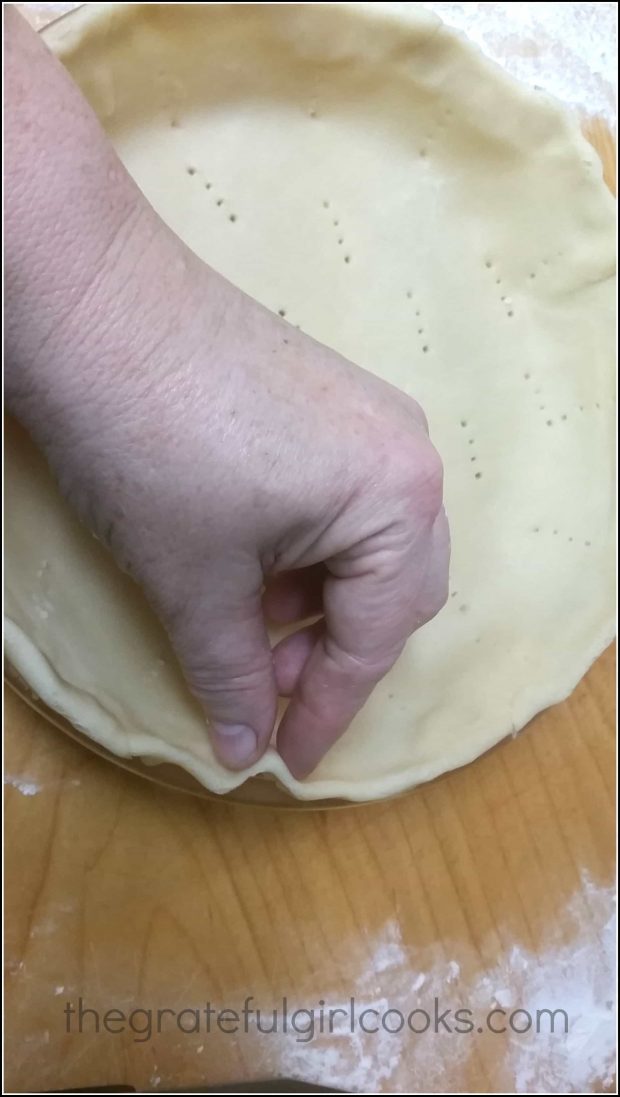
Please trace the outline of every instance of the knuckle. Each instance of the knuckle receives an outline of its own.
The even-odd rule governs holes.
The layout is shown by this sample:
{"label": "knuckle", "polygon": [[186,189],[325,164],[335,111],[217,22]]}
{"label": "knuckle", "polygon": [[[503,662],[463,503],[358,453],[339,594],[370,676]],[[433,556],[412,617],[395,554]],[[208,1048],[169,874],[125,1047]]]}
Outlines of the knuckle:
{"label": "knuckle", "polygon": [[423,609],[424,617],[424,623],[428,622],[438,614],[445,605],[448,599],[448,583],[446,579],[446,582],[436,588],[430,595]]}
{"label": "knuckle", "polygon": [[437,516],[442,506],[443,492],[443,464],[437,451],[427,439],[415,438],[396,447],[392,472],[393,486],[398,495],[406,501],[408,507],[412,507],[420,518],[432,520]]}
{"label": "knuckle", "polygon": [[418,497],[425,507],[434,517],[438,514],[442,504],[443,494],[443,465],[438,453],[428,442],[423,456],[417,465],[415,473],[416,489]]}
{"label": "knuckle", "polygon": [[394,641],[384,645],[374,644],[367,651],[349,652],[333,642],[328,635],[325,642],[325,653],[327,660],[334,668],[340,677],[347,679],[352,683],[356,683],[365,693],[386,675],[394,664],[401,653],[404,646],[404,640]]}
{"label": "knuckle", "polygon": [[266,660],[242,666],[215,659],[203,659],[198,662],[186,660],[184,664],[185,675],[190,687],[195,694],[215,699],[233,694],[237,697],[251,695],[264,690],[266,680],[269,681],[272,670],[270,662]]}
{"label": "knuckle", "polygon": [[448,600],[449,594],[449,578],[447,567],[444,573],[435,577],[434,581],[424,590],[416,602],[414,616],[414,631],[434,618],[443,608]]}
{"label": "knuckle", "polygon": [[410,402],[411,406],[410,410],[413,417],[416,422],[428,436],[429,430],[429,422],[424,410],[418,402],[414,399],[410,397]]}

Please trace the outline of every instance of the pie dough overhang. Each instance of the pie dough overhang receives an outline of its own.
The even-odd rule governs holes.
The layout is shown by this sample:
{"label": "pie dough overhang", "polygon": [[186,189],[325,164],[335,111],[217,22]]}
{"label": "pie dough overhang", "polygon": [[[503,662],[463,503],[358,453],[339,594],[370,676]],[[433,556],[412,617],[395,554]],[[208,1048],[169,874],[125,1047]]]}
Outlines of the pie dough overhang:
{"label": "pie dough overhang", "polygon": [[[5,640],[8,658],[44,702],[115,754],[178,763],[214,792],[227,792],[255,773],[268,773],[300,799],[342,797],[357,801],[388,796],[470,761],[546,707],[565,698],[614,634],[614,523],[612,477],[614,446],[614,204],[603,183],[600,162],[573,119],[544,94],[522,86],[429,12],[411,5],[90,5],[50,28],[46,36],[90,98],[127,165],[159,212],[194,249],[234,282],[317,338],[411,392],[423,403],[446,468],[446,495],[453,536],[452,597],[438,618],[419,632],[346,734],[306,782],[294,781],[274,750],[243,774],[229,772],[215,762],[198,707],[188,695],[165,636],[135,587],[72,516],[24,432],[10,424],[6,446],[7,539]],[[217,203],[218,194],[235,214],[234,228]]]}

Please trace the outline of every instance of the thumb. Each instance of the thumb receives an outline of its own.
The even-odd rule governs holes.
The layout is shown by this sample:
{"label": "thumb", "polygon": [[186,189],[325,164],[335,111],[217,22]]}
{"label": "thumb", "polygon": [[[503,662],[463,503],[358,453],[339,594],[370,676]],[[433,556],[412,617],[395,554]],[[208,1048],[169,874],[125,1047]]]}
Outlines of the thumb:
{"label": "thumb", "polygon": [[182,612],[173,614],[169,634],[191,690],[205,710],[212,747],[219,761],[229,768],[240,769],[252,764],[265,752],[274,726],[277,708],[277,692],[271,652],[263,616],[261,599],[262,575],[259,566],[219,561],[201,574],[199,587],[192,598],[183,600]]}

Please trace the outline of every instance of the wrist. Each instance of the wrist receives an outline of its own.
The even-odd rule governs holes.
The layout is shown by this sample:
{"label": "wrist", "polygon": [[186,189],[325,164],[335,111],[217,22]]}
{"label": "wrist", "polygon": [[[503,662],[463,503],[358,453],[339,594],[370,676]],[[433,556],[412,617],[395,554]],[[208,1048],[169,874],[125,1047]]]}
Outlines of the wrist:
{"label": "wrist", "polygon": [[92,111],[66,73],[16,12],[7,12],[6,201],[5,333],[7,405],[45,447],[54,423],[68,439],[79,427],[82,418],[91,428],[110,403],[119,406],[138,374],[140,359],[163,338],[168,315],[173,313],[182,277],[183,246],[167,231],[121,164]]}

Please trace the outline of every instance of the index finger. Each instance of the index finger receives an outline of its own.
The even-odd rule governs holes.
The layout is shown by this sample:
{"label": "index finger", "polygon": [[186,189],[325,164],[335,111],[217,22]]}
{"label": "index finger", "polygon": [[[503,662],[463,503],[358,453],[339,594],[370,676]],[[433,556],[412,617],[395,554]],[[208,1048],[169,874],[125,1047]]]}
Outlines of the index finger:
{"label": "index finger", "polygon": [[379,681],[390,669],[400,654],[410,634],[437,613],[446,600],[449,548],[446,517],[442,510],[424,544],[412,546],[395,567],[393,558],[389,567],[370,568],[360,574],[330,575],[325,582],[323,596],[325,621],[300,675],[288,708],[279,727],[277,741],[279,752],[294,776],[301,779],[309,774],[345,730]]}

